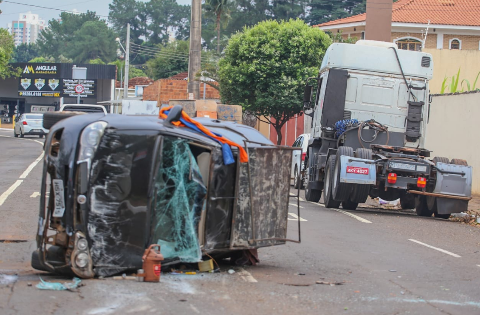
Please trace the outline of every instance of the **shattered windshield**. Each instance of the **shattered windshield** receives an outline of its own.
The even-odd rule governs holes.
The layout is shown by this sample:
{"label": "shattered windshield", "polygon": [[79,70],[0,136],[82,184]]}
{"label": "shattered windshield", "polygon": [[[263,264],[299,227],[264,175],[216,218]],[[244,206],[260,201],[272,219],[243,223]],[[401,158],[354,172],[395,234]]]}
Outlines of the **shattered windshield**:
{"label": "shattered windshield", "polygon": [[171,260],[178,260],[184,262],[198,262],[201,258],[201,254],[198,236],[198,224],[205,203],[206,189],[197,163],[188,143],[190,140],[170,137],[164,137],[162,149],[159,154],[160,164],[157,171],[155,182],[154,205],[152,213],[152,234],[151,243],[161,245],[161,251],[166,261]]}

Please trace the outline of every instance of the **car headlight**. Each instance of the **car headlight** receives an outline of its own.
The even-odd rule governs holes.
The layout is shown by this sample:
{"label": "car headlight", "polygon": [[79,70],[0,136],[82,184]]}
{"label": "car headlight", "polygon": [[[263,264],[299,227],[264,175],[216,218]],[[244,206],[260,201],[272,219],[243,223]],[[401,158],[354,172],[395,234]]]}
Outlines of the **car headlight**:
{"label": "car headlight", "polygon": [[75,262],[78,267],[83,268],[87,266],[88,264],[89,258],[87,254],[85,253],[80,253],[76,256],[75,261]]}
{"label": "car headlight", "polygon": [[96,151],[102,137],[104,133],[107,123],[102,121],[98,121],[87,126],[83,131],[80,138],[80,150],[78,160],[79,161],[91,160]]}
{"label": "car headlight", "polygon": [[84,238],[80,238],[77,242],[77,248],[81,251],[85,251],[88,247],[88,241]]}

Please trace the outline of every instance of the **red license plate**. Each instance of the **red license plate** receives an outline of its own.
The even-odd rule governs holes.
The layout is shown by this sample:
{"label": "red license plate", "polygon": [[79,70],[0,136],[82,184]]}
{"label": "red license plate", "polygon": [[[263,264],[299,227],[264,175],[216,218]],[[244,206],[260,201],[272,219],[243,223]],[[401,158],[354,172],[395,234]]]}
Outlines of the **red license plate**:
{"label": "red license plate", "polygon": [[351,166],[347,166],[346,172],[349,173],[365,175],[367,175],[369,174],[369,170],[368,168],[356,167]]}

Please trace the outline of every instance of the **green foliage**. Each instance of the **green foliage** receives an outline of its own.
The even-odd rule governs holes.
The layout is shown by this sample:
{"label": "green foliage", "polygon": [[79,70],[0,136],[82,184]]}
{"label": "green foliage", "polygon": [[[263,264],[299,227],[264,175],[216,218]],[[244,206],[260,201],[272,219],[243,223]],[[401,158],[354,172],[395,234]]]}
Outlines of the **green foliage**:
{"label": "green foliage", "polygon": [[330,37],[334,43],[346,43],[355,44],[358,40],[358,38],[356,37],[350,37],[346,39],[342,37],[342,32],[340,31],[334,35],[330,32],[327,32],[327,33]]}
{"label": "green foliage", "polygon": [[165,47],[159,45],[160,53],[154,58],[147,61],[147,75],[155,80],[163,78],[167,78],[174,75],[188,70],[189,41],[176,41],[166,45]]}
{"label": "green foliage", "polygon": [[145,9],[148,13],[148,17],[152,22],[148,25],[149,37],[149,41],[155,44],[161,43],[165,45],[168,41],[170,34],[176,34],[176,39],[187,39],[189,32],[190,6],[181,5],[177,4],[176,0],[151,0],[146,3]]}
{"label": "green foliage", "polygon": [[456,76],[452,76],[451,80],[450,89],[451,92],[449,93],[456,93],[457,91],[459,79],[460,73],[460,67],[459,69]]}
{"label": "green foliage", "polygon": [[147,23],[148,17],[148,12],[146,12],[145,3],[134,0],[114,0],[109,6],[109,20],[114,30],[122,39],[126,37],[126,29],[127,23],[130,23],[131,33],[131,38],[136,43],[140,45],[143,41],[139,38],[148,36]]}
{"label": "green foliage", "polygon": [[366,12],[366,0],[338,0],[334,1],[330,0],[312,0],[310,4],[310,13],[306,19],[306,22],[312,25],[320,24],[326,22]]}
{"label": "green foliage", "polygon": [[56,62],[61,63],[73,63],[73,60],[70,58],[68,58],[62,55],[59,55],[57,59],[56,58]]}
{"label": "green foliage", "polygon": [[115,35],[111,29],[110,30],[104,21],[86,21],[73,35],[74,39],[66,44],[68,50],[65,54],[66,56],[71,58],[76,62],[83,63],[93,59],[100,59],[104,62],[109,62],[115,59],[117,46],[115,40]]}
{"label": "green foliage", "polygon": [[[461,80],[460,86],[461,90],[459,89],[458,84],[459,82],[461,69],[459,68],[457,74],[452,76],[451,78],[445,77],[442,83],[441,87],[440,94],[449,93],[453,93],[471,91],[477,90],[477,87],[476,87],[478,80],[480,76],[480,72],[478,72],[473,84],[474,85],[471,85],[469,80],[465,79]],[[451,81],[450,85],[446,84],[449,79]],[[466,86],[465,88],[464,86],[464,82]]]}
{"label": "green foliage", "polygon": [[62,12],[60,16],[60,20],[54,19],[50,20],[46,29],[42,31],[37,42],[38,46],[39,46],[41,55],[46,56],[50,56],[57,58],[61,55],[66,56],[70,56],[71,50],[71,43],[77,41],[78,39],[75,35],[76,32],[80,30],[85,22],[92,21],[101,21],[96,15],[95,12],[87,11],[87,13],[81,14],[74,14]]}
{"label": "green foliage", "polygon": [[276,130],[278,135],[277,142],[281,143],[282,136],[281,128],[289,119],[302,112],[303,108],[303,90],[308,77],[316,76],[327,48],[331,43],[330,37],[317,28],[310,27],[300,20],[291,20],[287,22],[265,21],[232,36],[225,50],[225,57],[219,61],[219,79],[221,96],[224,103],[242,105],[244,110],[258,117],[266,117]]}
{"label": "green foliage", "polygon": [[105,62],[99,58],[95,58],[97,59],[92,59],[87,61],[88,64],[92,64],[105,65]]}
{"label": "green foliage", "polygon": [[36,57],[28,61],[28,62],[33,63],[55,63],[55,58],[51,57],[47,57],[41,56],[40,57]]}
{"label": "green foliage", "polygon": [[14,43],[13,36],[10,35],[6,29],[0,28],[0,78],[4,79],[7,77],[20,75],[18,69],[14,69],[9,65],[9,61],[10,61],[14,53]]}
{"label": "green foliage", "polygon": [[217,46],[217,54],[220,54],[221,36],[220,37],[221,29],[221,25],[225,26],[230,18],[231,4],[232,6],[233,2],[228,0],[205,0],[205,3],[203,7],[207,15],[213,16],[215,20],[215,28],[217,32],[216,42]]}
{"label": "green foliage", "polygon": [[446,77],[445,77],[442,83],[441,88],[440,94],[444,94],[447,88],[448,88],[448,84],[446,83],[448,78]]}
{"label": "green foliage", "polygon": [[[109,65],[113,65],[117,66],[117,80],[124,82],[123,81],[123,72],[125,68],[125,62],[118,59],[114,61],[109,63]],[[131,79],[137,77],[145,77],[147,76],[143,70],[141,69],[136,68],[132,65],[130,65],[129,72],[129,79]]]}
{"label": "green foliage", "polygon": [[39,47],[35,44],[29,44],[23,43],[15,47],[13,56],[12,57],[12,62],[27,62],[32,59],[36,57],[39,57],[40,55]]}

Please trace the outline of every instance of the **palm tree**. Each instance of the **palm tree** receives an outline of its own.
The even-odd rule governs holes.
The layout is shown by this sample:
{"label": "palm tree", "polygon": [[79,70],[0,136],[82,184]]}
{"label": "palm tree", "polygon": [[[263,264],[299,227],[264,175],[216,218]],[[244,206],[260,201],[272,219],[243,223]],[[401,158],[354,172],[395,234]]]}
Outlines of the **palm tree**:
{"label": "palm tree", "polygon": [[206,0],[204,8],[208,13],[215,15],[216,21],[217,41],[217,54],[220,54],[220,35],[221,21],[223,16],[223,23],[227,23],[230,16],[230,10],[227,6],[230,4],[228,0]]}

